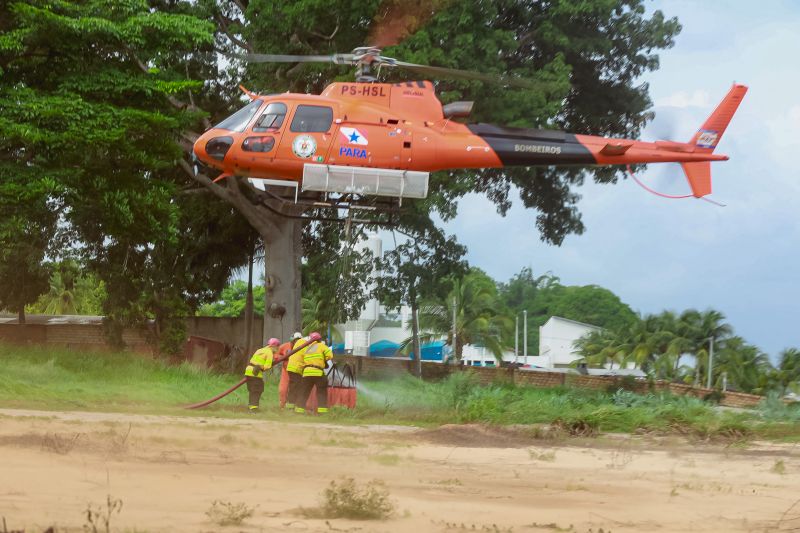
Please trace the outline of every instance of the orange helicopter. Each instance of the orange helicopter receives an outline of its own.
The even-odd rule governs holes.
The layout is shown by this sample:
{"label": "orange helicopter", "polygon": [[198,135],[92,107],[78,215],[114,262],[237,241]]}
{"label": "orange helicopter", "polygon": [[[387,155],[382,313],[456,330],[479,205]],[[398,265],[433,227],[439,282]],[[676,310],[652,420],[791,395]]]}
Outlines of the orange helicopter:
{"label": "orange helicopter", "polygon": [[203,134],[194,144],[196,162],[221,172],[215,181],[231,176],[244,176],[261,191],[271,187],[294,187],[296,203],[300,191],[347,196],[352,199],[373,196],[404,198],[424,198],[427,194],[429,173],[438,170],[546,165],[626,165],[642,163],[680,162],[694,197],[700,198],[712,192],[710,162],[728,160],[727,156],[713,153],[748,88],[736,83],[689,142],[657,141],[651,142],[577,134],[541,129],[510,128],[486,124],[466,124],[453,119],[468,117],[474,102],[456,102],[442,106],[430,81],[379,83],[377,77],[383,67],[401,67],[427,75],[497,81],[505,85],[532,88],[536,85],[520,78],[497,78],[482,73],[407,63],[380,55],[380,48],[356,48],[353,53],[328,56],[304,56],[252,54],[245,57],[250,62],[327,62],[357,66],[357,82],[333,82],[319,95],[289,93],[264,96],[245,91],[251,102]]}

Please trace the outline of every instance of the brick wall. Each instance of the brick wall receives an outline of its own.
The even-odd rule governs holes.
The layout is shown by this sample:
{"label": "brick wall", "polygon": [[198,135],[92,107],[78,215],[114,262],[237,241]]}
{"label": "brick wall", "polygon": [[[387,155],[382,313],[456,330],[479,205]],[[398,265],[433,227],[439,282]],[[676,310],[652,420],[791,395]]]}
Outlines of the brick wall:
{"label": "brick wall", "polygon": [[487,385],[495,383],[514,383],[514,371],[511,369],[503,368],[481,367],[467,367],[461,366],[459,367],[453,367],[459,371],[471,373],[472,375],[476,377],[478,382],[483,385]]}
{"label": "brick wall", "polygon": [[[65,346],[72,349],[99,350],[106,350],[110,349],[102,324],[0,324],[0,341],[16,344],[33,344]],[[152,348],[148,341],[145,330],[127,329],[123,333],[123,340],[130,351],[152,354]]]}
{"label": "brick wall", "polygon": [[[674,395],[686,395],[701,399],[705,398],[712,390],[704,388],[696,388],[689,385],[661,381],[651,382],[639,379],[632,382],[619,377],[605,376],[590,376],[553,372],[522,370],[512,370],[503,368],[450,366],[432,362],[422,362],[423,380],[439,380],[454,372],[471,372],[480,384],[486,385],[494,383],[513,383],[519,386],[528,386],[549,388],[562,386],[600,390],[623,386],[641,394],[652,392],[668,392]],[[416,362],[401,358],[380,358],[353,356],[337,356],[336,360],[352,363],[359,377],[367,379],[383,379],[416,372]],[[764,398],[761,396],[737,392],[726,392],[720,401],[720,405],[732,407],[754,407]]]}
{"label": "brick wall", "polygon": [[336,361],[350,363],[356,371],[356,375],[360,378],[371,379],[385,379],[404,375],[411,372],[409,359],[382,357],[379,358],[347,355],[335,356]]}
{"label": "brick wall", "polygon": [[[187,335],[211,339],[232,345],[236,345],[244,348],[246,344],[246,326],[244,318],[240,317],[190,317],[186,319]],[[252,337],[252,346],[262,346],[263,319],[259,317],[254,317]],[[290,336],[292,332],[286,332],[286,337]]]}
{"label": "brick wall", "polygon": [[514,383],[521,386],[531,386],[548,388],[564,386],[566,374],[551,372],[527,371],[518,371],[514,371]]}

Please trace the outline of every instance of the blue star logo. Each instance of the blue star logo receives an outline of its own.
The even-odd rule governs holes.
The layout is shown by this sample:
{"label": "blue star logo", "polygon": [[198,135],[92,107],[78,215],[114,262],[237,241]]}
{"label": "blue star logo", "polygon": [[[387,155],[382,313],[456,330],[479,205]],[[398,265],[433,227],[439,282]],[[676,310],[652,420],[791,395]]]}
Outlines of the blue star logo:
{"label": "blue star logo", "polygon": [[358,141],[359,140],[359,136],[357,132],[354,131],[350,136],[349,138],[349,142],[354,143]]}

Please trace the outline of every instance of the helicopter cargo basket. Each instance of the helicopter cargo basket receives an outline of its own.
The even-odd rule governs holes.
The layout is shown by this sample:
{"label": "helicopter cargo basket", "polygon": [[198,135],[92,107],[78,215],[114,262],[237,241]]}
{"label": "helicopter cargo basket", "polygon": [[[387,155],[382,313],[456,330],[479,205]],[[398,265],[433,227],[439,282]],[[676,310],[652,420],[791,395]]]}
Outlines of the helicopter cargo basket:
{"label": "helicopter cargo basket", "polygon": [[410,171],[361,167],[314,164],[304,164],[302,190],[350,194],[384,196],[400,198],[416,198],[421,199],[427,197],[429,176],[429,172]]}

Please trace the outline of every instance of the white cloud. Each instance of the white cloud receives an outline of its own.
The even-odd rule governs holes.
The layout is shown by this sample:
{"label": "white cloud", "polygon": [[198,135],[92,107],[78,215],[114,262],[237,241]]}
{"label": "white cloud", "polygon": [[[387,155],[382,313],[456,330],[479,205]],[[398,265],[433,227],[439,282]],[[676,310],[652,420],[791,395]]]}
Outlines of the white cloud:
{"label": "white cloud", "polygon": [[695,90],[690,93],[687,91],[679,91],[662,98],[656,100],[654,105],[661,107],[675,107],[679,108],[694,107],[707,107],[711,105],[710,97],[708,92],[704,90]]}

